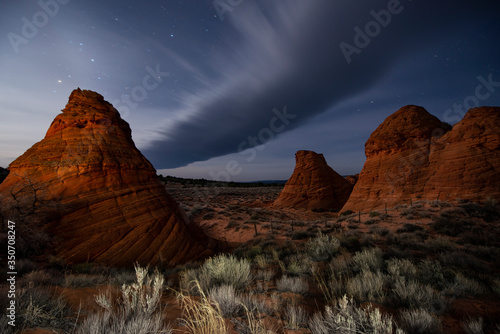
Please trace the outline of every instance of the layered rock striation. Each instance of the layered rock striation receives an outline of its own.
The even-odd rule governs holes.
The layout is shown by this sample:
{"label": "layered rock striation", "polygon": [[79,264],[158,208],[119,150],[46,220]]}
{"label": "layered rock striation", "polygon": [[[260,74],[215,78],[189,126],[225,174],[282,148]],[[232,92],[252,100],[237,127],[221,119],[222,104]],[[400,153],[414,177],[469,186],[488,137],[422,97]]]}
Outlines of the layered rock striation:
{"label": "layered rock striation", "polygon": [[303,150],[296,153],[296,165],[293,174],[287,182],[284,188],[272,205],[275,208],[290,208],[316,210],[316,209],[327,210],[340,210],[347,200],[352,190],[352,184],[337,173],[328,165],[323,155],[310,151]]}
{"label": "layered rock striation", "polygon": [[420,199],[427,200],[447,200],[460,199],[480,200],[489,197],[500,199],[500,107],[484,107],[471,109],[459,123],[452,127],[427,112],[424,108],[415,106],[405,106],[390,116],[372,133],[365,146],[366,161],[351,195],[342,210],[367,211]]}
{"label": "layered rock striation", "polygon": [[57,254],[70,263],[87,262],[97,262],[117,266],[129,265],[138,262],[143,265],[163,262],[174,265],[200,257],[207,253],[207,240],[197,227],[190,224],[184,213],[159,182],[154,168],[135,146],[128,123],[121,118],[119,112],[99,94],[91,91],[77,89],[72,92],[66,106],[51,124],[44,139],[34,145],[9,166],[10,173],[0,186],[0,196],[3,204],[14,206],[24,200],[43,210],[44,203],[57,203],[57,212],[52,212],[51,218],[45,221],[43,227],[54,237]]}

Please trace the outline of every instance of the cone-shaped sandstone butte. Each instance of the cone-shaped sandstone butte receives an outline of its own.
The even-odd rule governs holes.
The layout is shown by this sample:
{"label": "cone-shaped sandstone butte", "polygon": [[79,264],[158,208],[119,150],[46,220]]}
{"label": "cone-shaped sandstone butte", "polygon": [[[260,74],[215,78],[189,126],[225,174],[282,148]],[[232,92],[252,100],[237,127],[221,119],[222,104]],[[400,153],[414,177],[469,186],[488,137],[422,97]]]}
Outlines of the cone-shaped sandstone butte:
{"label": "cone-shaped sandstone butte", "polygon": [[45,227],[56,240],[56,253],[70,263],[87,262],[96,262],[117,266],[130,265],[137,261],[142,265],[162,262],[176,264],[194,259],[207,254],[207,240],[195,226],[189,224],[184,213],[159,182],[154,168],[135,146],[128,123],[121,118],[118,111],[100,95],[92,91],[76,89],[72,92],[65,108],[53,121],[44,139],[34,145],[9,166],[10,174],[0,185],[1,202],[7,204],[12,201],[11,190],[16,192],[24,186],[31,185],[18,196],[33,196],[33,189],[37,189],[38,202],[57,201],[59,205],[59,216],[45,223]]}
{"label": "cone-shaped sandstone butte", "polygon": [[367,159],[352,193],[342,210],[365,211],[384,208],[385,204],[389,207],[414,200],[452,200],[456,199],[483,200],[489,197],[500,200],[500,107],[484,107],[472,109],[452,128],[427,112],[424,108],[415,106],[406,106],[390,116],[373,132],[365,145],[365,152]]}
{"label": "cone-shaped sandstone butte", "polygon": [[348,198],[352,190],[353,185],[328,166],[323,155],[310,151],[301,150],[296,153],[296,165],[293,173],[280,194],[274,202],[272,206],[276,208],[281,208],[286,207],[290,208],[309,209],[340,210]]}

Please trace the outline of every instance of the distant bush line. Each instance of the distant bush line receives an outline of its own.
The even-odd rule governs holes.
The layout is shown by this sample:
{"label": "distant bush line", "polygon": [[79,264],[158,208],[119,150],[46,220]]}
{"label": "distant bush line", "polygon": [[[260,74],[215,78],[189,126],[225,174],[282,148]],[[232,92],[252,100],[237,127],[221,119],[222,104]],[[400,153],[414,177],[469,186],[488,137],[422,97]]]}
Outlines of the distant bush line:
{"label": "distant bush line", "polygon": [[237,187],[242,188],[265,187],[270,187],[283,186],[286,181],[257,182],[227,182],[215,181],[204,179],[188,179],[171,176],[164,176],[160,174],[158,179],[163,182],[178,183],[183,185],[187,185],[207,187]]}

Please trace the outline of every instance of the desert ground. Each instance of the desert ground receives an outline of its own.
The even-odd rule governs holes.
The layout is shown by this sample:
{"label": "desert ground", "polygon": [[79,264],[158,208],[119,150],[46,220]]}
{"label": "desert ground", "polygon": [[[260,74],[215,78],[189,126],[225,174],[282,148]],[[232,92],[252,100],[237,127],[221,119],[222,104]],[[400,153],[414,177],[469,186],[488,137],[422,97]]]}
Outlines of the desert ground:
{"label": "desert ground", "polygon": [[[246,187],[208,187],[170,182],[164,182],[168,191],[184,210],[190,219],[200,225],[207,235],[219,241],[220,253],[210,259],[175,267],[147,268],[143,282],[138,286],[135,268],[109,268],[89,263],[71,266],[52,256],[47,262],[41,256],[19,262],[18,293],[18,333],[93,333],[92,324],[103,324],[102,317],[110,317],[107,322],[110,327],[114,318],[127,317],[132,325],[140,314],[143,324],[150,322],[176,333],[369,333],[380,331],[386,333],[497,333],[500,329],[500,245],[499,206],[493,199],[484,203],[425,201],[414,200],[382,211],[342,213],[287,209],[274,210],[270,205],[282,189],[282,185]],[[157,300],[152,310],[137,313],[126,309],[135,295],[125,293],[127,286],[138,295],[137,303]],[[157,277],[164,277],[162,286],[154,285]]]}

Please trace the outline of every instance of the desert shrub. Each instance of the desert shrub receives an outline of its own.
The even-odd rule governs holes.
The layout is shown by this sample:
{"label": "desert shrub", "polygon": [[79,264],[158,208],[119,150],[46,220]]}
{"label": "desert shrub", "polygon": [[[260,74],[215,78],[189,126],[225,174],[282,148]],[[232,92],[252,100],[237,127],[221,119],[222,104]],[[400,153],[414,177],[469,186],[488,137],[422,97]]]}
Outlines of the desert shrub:
{"label": "desert shrub", "polygon": [[263,282],[268,282],[275,276],[276,272],[272,269],[269,269],[265,270],[258,270],[256,277],[256,278],[265,281]]}
{"label": "desert shrub", "polygon": [[257,264],[259,268],[263,269],[267,267],[271,260],[269,256],[267,255],[262,254],[258,254],[254,259],[255,263]]}
{"label": "desert shrub", "polygon": [[438,216],[433,216],[433,222],[431,226],[436,232],[444,234],[451,236],[456,236],[471,229],[474,224],[470,219],[464,218],[465,212],[463,209],[454,208],[445,210]]}
{"label": "desert shrub", "polygon": [[354,230],[359,229],[359,221],[354,219],[348,219],[348,226],[347,226],[349,230]]}
{"label": "desert shrub", "polygon": [[240,299],[242,308],[246,310],[255,311],[258,313],[268,313],[269,309],[267,305],[266,304],[266,298],[265,294],[264,296],[255,295],[251,292],[240,295]]}
{"label": "desert shrub", "polygon": [[438,261],[430,260],[427,259],[422,261],[418,265],[418,271],[417,275],[419,281],[425,284],[429,284],[438,289],[443,289],[446,284],[445,275],[444,276],[445,270]]}
{"label": "desert shrub", "polygon": [[482,334],[484,328],[483,319],[484,318],[481,317],[477,318],[470,318],[464,322],[462,323],[462,327],[465,333],[468,334]]}
{"label": "desert shrub", "polygon": [[392,302],[395,306],[413,309],[423,308],[433,313],[439,314],[443,312],[447,305],[446,299],[429,285],[425,285],[413,280],[408,280],[401,278],[394,281],[392,292]]}
{"label": "desert shrub", "polygon": [[354,269],[359,272],[366,270],[375,272],[380,270],[382,266],[383,262],[382,257],[382,251],[378,248],[372,248],[370,249],[366,249],[360,252],[356,252],[353,257]]}
{"label": "desert shrub", "polygon": [[291,237],[293,241],[294,240],[302,240],[308,238],[312,236],[312,233],[307,231],[297,231],[293,232]]}
{"label": "desert shrub", "polygon": [[360,234],[358,231],[354,231],[350,230],[342,234],[339,238],[342,247],[352,252],[353,251],[357,251],[360,247]]}
{"label": "desert shrub", "polygon": [[163,276],[157,271],[151,276],[148,273],[148,269],[135,266],[136,281],[130,285],[123,284],[121,291],[121,296],[114,302],[106,295],[102,293],[96,296],[96,301],[98,305],[102,307],[103,311],[91,315],[84,320],[76,332],[80,334],[115,334],[132,333],[139,334],[172,333],[171,329],[165,326],[159,310],[164,280]]}
{"label": "desert shrub", "polygon": [[499,295],[500,295],[500,278],[495,278],[497,279],[494,279],[492,283],[492,287],[491,287],[494,292]]}
{"label": "desert shrub", "polygon": [[463,270],[467,270],[471,272],[478,273],[489,273],[490,269],[487,263],[466,253],[462,251],[452,251],[454,252],[443,253],[439,255],[439,261],[445,266],[459,268]]}
{"label": "desert shrub", "polygon": [[240,223],[238,223],[238,222],[234,220],[230,220],[227,224],[225,228],[226,229],[232,228],[236,227],[240,225]]}
{"label": "desert shrub", "polygon": [[15,326],[10,325],[9,323],[10,319],[3,315],[0,318],[0,328],[2,328],[2,334],[15,334],[16,332]]}
{"label": "desert shrub", "polygon": [[470,245],[465,248],[465,252],[483,260],[487,261],[496,260],[500,259],[500,248],[487,246],[470,246]]}
{"label": "desert shrub", "polygon": [[440,252],[446,251],[454,249],[457,245],[451,241],[450,240],[449,238],[440,236],[436,236],[438,237],[427,239],[426,244],[429,248],[429,249],[433,251]]}
{"label": "desert shrub", "polygon": [[298,254],[299,255],[293,255],[289,257],[288,258],[286,262],[288,263],[286,267],[286,271],[289,275],[294,276],[301,276],[309,272],[311,264],[311,261],[307,256]]}
{"label": "desert shrub", "polygon": [[387,236],[390,232],[390,230],[389,229],[377,226],[373,226],[371,227],[370,228],[370,232],[372,232],[378,235],[383,236]]}
{"label": "desert shrub", "polygon": [[423,246],[423,242],[427,236],[424,234],[419,234],[419,232],[415,232],[413,233],[404,233],[397,235],[391,235],[387,237],[387,243],[390,244],[395,245],[401,248],[410,249],[421,249]]}
{"label": "desert shrub", "polygon": [[346,295],[335,303],[335,309],[327,305],[324,314],[316,313],[309,321],[309,328],[312,334],[321,334],[338,333],[342,334],[363,333],[379,333],[390,334],[394,333],[401,334],[403,333],[396,325],[390,316],[382,315],[378,308],[373,308],[370,304],[365,308],[360,308],[355,305],[352,299],[349,300]]}
{"label": "desert shrub", "polygon": [[364,221],[364,224],[367,225],[372,225],[377,223],[380,222],[380,219],[376,218],[372,219],[369,219]]}
{"label": "desert shrub", "polygon": [[404,217],[405,217],[410,220],[413,219],[419,218],[418,213],[414,208],[407,208],[409,209],[404,210],[399,214]]}
{"label": "desert shrub", "polygon": [[319,233],[316,237],[309,239],[305,246],[306,251],[313,260],[318,261],[325,261],[331,259],[338,251],[340,247],[340,241],[336,238],[332,236]]}
{"label": "desert shrub", "polygon": [[340,213],[340,216],[348,216],[353,214],[355,213],[351,210],[347,210],[345,211]]}
{"label": "desert shrub", "polygon": [[401,325],[405,332],[409,334],[434,334],[441,333],[441,324],[439,319],[428,311],[424,309],[414,309],[412,310],[405,310],[400,313],[400,317]]}
{"label": "desert shrub", "polygon": [[380,216],[380,213],[376,211],[371,211],[369,214],[370,217],[376,217]]}
{"label": "desert shrub", "polygon": [[220,255],[207,259],[200,269],[203,277],[204,275],[208,279],[210,286],[223,285],[231,285],[238,289],[243,289],[252,279],[250,263],[247,259],[238,259],[232,255]]}
{"label": "desert shrub", "polygon": [[209,298],[217,303],[223,316],[226,317],[230,317],[236,314],[240,311],[241,307],[241,300],[234,287],[230,285],[220,285],[222,286],[217,286],[211,289],[209,293]]}
{"label": "desert shrub", "polygon": [[[181,289],[184,290],[193,295],[200,295],[200,289],[205,291],[210,288],[210,279],[207,274],[198,268],[199,269],[187,269],[181,272],[179,278],[179,284]],[[194,281],[198,284],[193,284]]]}
{"label": "desert shrub", "polygon": [[16,311],[17,315],[16,324],[22,324],[23,328],[42,327],[49,327],[67,329],[71,327],[71,321],[66,317],[69,315],[68,308],[65,301],[62,296],[55,293],[46,287],[37,286],[32,288],[18,288],[16,292]]}
{"label": "desert shrub", "polygon": [[[224,334],[228,333],[228,329],[219,306],[219,305],[206,296],[203,290],[199,286],[194,289],[200,292],[200,298],[196,298],[180,293],[177,296],[181,303],[183,310],[183,315],[181,322],[191,334]],[[197,281],[193,281],[191,284],[198,285]]]}
{"label": "desert shrub", "polygon": [[394,258],[386,261],[387,266],[387,270],[390,275],[394,277],[399,277],[412,278],[416,277],[417,273],[417,266],[407,259],[398,259]]}
{"label": "desert shrub", "polygon": [[374,247],[376,239],[378,239],[371,235],[366,233],[364,234],[363,234],[360,240],[361,246],[366,248],[370,247]]}
{"label": "desert shrub", "polygon": [[398,233],[411,233],[424,230],[424,228],[418,225],[413,224],[409,223],[405,223],[402,227],[397,230]]}
{"label": "desert shrub", "polygon": [[246,312],[247,323],[243,323],[236,319],[231,320],[236,323],[236,329],[238,333],[251,334],[262,334],[273,333],[277,332],[277,328],[269,328],[264,322],[262,317],[260,317],[260,311],[257,309],[251,309],[244,306],[245,314]]}
{"label": "desert shrub", "polygon": [[486,229],[482,228],[474,228],[470,230],[459,234],[460,242],[461,243],[474,245],[485,246],[498,246],[498,236],[494,233],[492,233]]}
{"label": "desert shrub", "polygon": [[450,203],[437,200],[436,200],[429,202],[429,205],[434,208],[440,207],[438,208],[446,207],[450,207],[451,205]]}
{"label": "desert shrub", "polygon": [[352,276],[353,272],[353,268],[355,264],[353,258],[348,254],[343,254],[334,258],[330,261],[329,266],[330,270],[334,276],[338,278],[348,276]]}
{"label": "desert shrub", "polygon": [[485,288],[482,284],[475,280],[467,277],[460,273],[457,273],[455,277],[455,281],[447,286],[445,293],[456,297],[469,296],[476,296],[481,294],[485,292]]}
{"label": "desert shrub", "polygon": [[56,285],[61,282],[61,278],[55,273],[49,270],[36,270],[24,275],[20,281],[19,280],[19,285],[23,287],[45,286],[50,285]]}
{"label": "desert shrub", "polygon": [[16,261],[16,268],[18,275],[22,275],[26,273],[29,273],[35,270],[37,267],[36,263],[35,263],[29,259],[18,259],[20,260]]}
{"label": "desert shrub", "polygon": [[305,311],[301,306],[290,304],[288,304],[284,311],[284,318],[286,325],[286,327],[293,330],[297,330],[305,325],[307,319],[307,315]]}
{"label": "desert shrub", "polygon": [[334,303],[338,299],[342,297],[345,293],[345,285],[343,284],[343,280],[334,273],[330,267],[329,270],[322,270],[317,266],[313,264],[311,271],[316,282],[317,286],[322,293],[327,303]]}
{"label": "desert shrub", "polygon": [[[245,252],[246,257],[250,259],[253,259],[262,253],[262,248],[258,245],[254,245],[256,246],[253,246],[248,250]],[[256,238],[254,241],[258,242],[258,240]]]}
{"label": "desert shrub", "polygon": [[348,295],[355,298],[358,302],[371,301],[375,301],[382,302],[385,297],[384,286],[386,281],[386,277],[382,273],[378,272],[375,273],[368,270],[363,270],[360,274],[350,279],[346,284],[346,290]]}
{"label": "desert shrub", "polygon": [[130,284],[136,281],[136,275],[135,271],[127,269],[113,269],[115,270],[111,270],[111,282],[117,285]]}
{"label": "desert shrub", "polygon": [[495,206],[491,205],[483,205],[476,203],[464,203],[459,206],[466,212],[469,217],[480,218],[488,222],[489,222],[499,217],[499,213]]}
{"label": "desert shrub", "polygon": [[66,287],[74,287],[72,288],[81,287],[87,287],[100,285],[108,282],[108,278],[102,275],[91,275],[81,274],[77,275],[73,274],[65,274],[63,285]]}
{"label": "desert shrub", "polygon": [[308,290],[309,288],[307,283],[305,279],[298,277],[289,277],[285,275],[283,275],[277,282],[277,288],[279,291],[286,292],[291,292],[299,294],[305,294]]}

